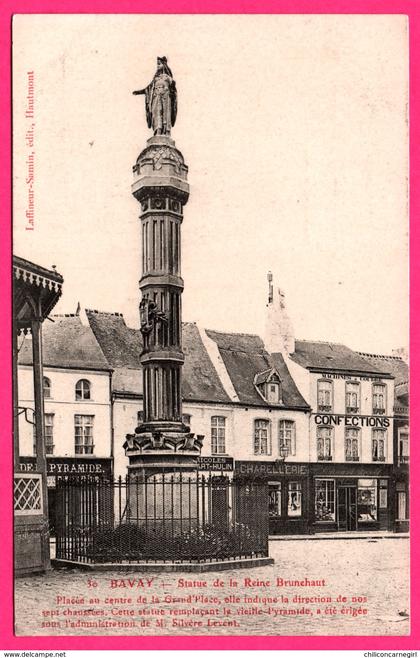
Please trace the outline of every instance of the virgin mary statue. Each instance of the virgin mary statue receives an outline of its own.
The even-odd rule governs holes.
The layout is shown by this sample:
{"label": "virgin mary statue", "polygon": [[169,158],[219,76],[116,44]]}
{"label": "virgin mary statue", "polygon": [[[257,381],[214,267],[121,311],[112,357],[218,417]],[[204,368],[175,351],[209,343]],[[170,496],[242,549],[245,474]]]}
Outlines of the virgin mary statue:
{"label": "virgin mary statue", "polygon": [[146,115],[148,127],[153,129],[155,135],[170,135],[171,127],[175,124],[177,112],[177,93],[175,80],[173,79],[171,70],[168,65],[166,57],[157,57],[157,70],[151,83],[144,89],[133,91],[134,95],[145,94],[145,99]]}

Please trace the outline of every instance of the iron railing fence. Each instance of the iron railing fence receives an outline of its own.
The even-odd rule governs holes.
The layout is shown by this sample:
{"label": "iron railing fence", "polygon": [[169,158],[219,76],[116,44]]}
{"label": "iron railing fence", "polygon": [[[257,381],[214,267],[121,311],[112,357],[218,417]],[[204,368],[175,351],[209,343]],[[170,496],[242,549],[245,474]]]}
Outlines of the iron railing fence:
{"label": "iron railing fence", "polygon": [[56,558],[87,563],[157,562],[196,562],[268,556],[268,491],[266,483],[230,479],[225,476],[204,476],[197,474],[174,473],[153,475],[147,478],[133,477],[120,478],[115,481],[86,479],[82,480],[63,479],[56,484]]}

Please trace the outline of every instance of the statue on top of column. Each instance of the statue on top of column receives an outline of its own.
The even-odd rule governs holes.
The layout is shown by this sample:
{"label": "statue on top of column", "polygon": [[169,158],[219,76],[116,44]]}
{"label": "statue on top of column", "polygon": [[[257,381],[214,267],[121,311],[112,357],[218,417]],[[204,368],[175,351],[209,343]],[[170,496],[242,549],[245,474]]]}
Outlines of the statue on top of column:
{"label": "statue on top of column", "polygon": [[149,85],[144,89],[133,91],[134,95],[145,94],[145,99],[146,115],[148,127],[153,129],[155,135],[170,135],[171,128],[175,123],[177,112],[177,93],[175,80],[173,79],[171,70],[168,65],[166,57],[157,57],[157,69],[153,79]]}

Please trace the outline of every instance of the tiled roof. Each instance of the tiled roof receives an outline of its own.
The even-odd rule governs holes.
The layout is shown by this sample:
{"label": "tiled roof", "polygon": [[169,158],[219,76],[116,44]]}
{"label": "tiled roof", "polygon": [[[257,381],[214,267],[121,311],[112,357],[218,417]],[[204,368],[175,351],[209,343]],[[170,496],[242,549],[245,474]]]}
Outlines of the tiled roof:
{"label": "tiled roof", "polygon": [[300,365],[306,368],[337,370],[348,372],[352,371],[363,372],[390,374],[390,370],[386,368],[382,363],[380,368],[363,358],[359,353],[354,351],[342,344],[317,341],[296,340],[295,345],[295,352],[289,357]]}
{"label": "tiled roof", "polygon": [[[142,348],[142,339],[140,331],[127,327],[123,316],[118,313],[105,313],[96,311],[86,310],[86,314],[90,325],[102,349],[110,364],[115,370],[113,381],[114,391],[138,394],[142,394],[142,377],[140,359]],[[198,329],[193,323],[184,323],[182,331],[185,360],[183,369],[182,392],[184,400],[200,400],[213,402],[226,403],[230,400],[223,387],[215,369],[202,342]]]}
{"label": "tiled roof", "polygon": [[395,377],[395,385],[397,386],[408,382],[409,373],[409,369],[408,365],[401,357],[371,354],[360,352],[358,354],[367,362],[378,369],[388,372]]}
{"label": "tiled roof", "polygon": [[140,331],[127,326],[123,317],[120,313],[109,313],[94,311],[86,308],[86,315],[90,326],[107,360],[111,367],[116,368],[126,367],[131,368],[141,368],[140,361],[140,356],[142,349],[142,340]]}
{"label": "tiled roof", "polygon": [[[90,327],[83,325],[79,317],[75,315],[67,316],[52,316],[53,322],[45,320],[42,326],[43,360],[44,366],[84,369],[110,370],[110,367],[101,350]],[[18,361],[20,365],[32,365],[32,337],[26,337],[19,352]]]}
{"label": "tiled roof", "polygon": [[245,404],[256,405],[260,406],[266,404],[255,388],[254,381],[255,375],[275,367],[281,379],[283,406],[287,408],[308,408],[307,404],[299,392],[291,377],[281,354],[271,355],[265,350],[263,342],[258,336],[249,334],[231,334],[215,331],[205,330],[208,337],[216,343],[228,374],[240,401]]}
{"label": "tiled roof", "polygon": [[273,373],[273,370],[274,369],[270,368],[262,372],[256,374],[254,378],[254,384],[258,386],[267,382],[270,378]]}
{"label": "tiled roof", "polygon": [[185,361],[183,369],[182,390],[183,399],[201,400],[205,400],[224,403],[230,402],[230,399],[223,387],[215,368],[204,346],[197,327],[194,323],[183,323],[182,333],[183,343],[183,350],[185,357]]}

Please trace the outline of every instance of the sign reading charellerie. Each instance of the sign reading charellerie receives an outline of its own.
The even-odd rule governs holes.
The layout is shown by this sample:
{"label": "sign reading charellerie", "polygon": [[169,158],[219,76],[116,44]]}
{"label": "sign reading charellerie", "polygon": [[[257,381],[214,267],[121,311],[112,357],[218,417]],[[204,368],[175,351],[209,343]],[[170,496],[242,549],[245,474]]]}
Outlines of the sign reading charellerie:
{"label": "sign reading charellerie", "polygon": [[[66,476],[71,475],[75,476],[84,475],[104,475],[110,477],[112,470],[112,459],[106,459],[49,458],[47,456],[47,476]],[[35,471],[36,467],[35,457],[20,457],[20,470],[26,472]]]}
{"label": "sign reading charellerie", "polygon": [[279,462],[265,462],[243,461],[235,461],[235,472],[240,475],[251,475],[255,476],[276,475],[297,475],[301,476],[308,475],[308,464],[298,464]]}
{"label": "sign reading charellerie", "polygon": [[343,425],[347,427],[362,427],[385,428],[390,427],[390,418],[388,417],[367,416],[332,414],[315,414],[314,419],[316,425],[337,425],[335,426]]}
{"label": "sign reading charellerie", "polygon": [[199,470],[212,471],[233,471],[233,457],[215,456],[200,456],[198,462],[199,466]]}

